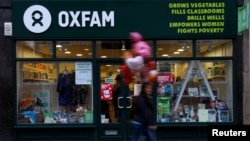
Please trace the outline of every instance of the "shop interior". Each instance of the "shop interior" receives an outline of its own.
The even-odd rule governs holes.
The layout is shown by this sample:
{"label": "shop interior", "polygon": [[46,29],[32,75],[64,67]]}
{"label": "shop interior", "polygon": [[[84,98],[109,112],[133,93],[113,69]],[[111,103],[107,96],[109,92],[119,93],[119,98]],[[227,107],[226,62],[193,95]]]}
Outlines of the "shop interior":
{"label": "shop interior", "polygon": [[[188,71],[190,61],[182,60],[181,57],[190,57],[194,54],[198,57],[228,57],[232,56],[232,44],[231,40],[198,40],[194,43],[190,40],[168,40],[156,41],[155,56],[162,59],[157,62],[157,69],[159,74],[163,76],[172,76],[171,81],[166,78],[163,82],[157,81],[157,118],[157,122],[210,122],[220,122],[219,119],[205,119],[201,120],[192,118],[202,105],[207,103],[204,102],[211,101],[211,97],[208,93],[208,89],[201,74],[204,73],[211,89],[216,100],[221,100],[228,106],[229,117],[228,121],[232,121],[233,106],[232,97],[232,62],[229,60],[213,60],[209,59],[200,61],[202,70],[198,70],[196,65],[192,66],[192,72]],[[19,61],[17,64],[17,88],[18,116],[23,117],[29,115],[30,108],[42,111],[50,116],[57,111],[62,112],[62,116],[66,116],[60,122],[51,120],[46,122],[53,123],[89,123],[93,122],[91,112],[93,112],[93,84],[85,84],[78,87],[74,82],[72,88],[84,89],[85,93],[83,97],[79,96],[73,98],[78,98],[74,104],[64,105],[60,105],[59,98],[58,84],[59,76],[67,71],[67,74],[75,74],[76,61],[62,61],[58,62],[42,61]],[[105,59],[122,58],[123,52],[131,49],[130,44],[126,39],[122,41],[96,41],[96,54],[93,55],[92,41],[57,41],[54,49],[52,41],[17,41],[16,49],[17,49],[16,58],[51,58],[55,57],[59,58],[88,59],[94,57]],[[100,71],[101,81],[111,77],[114,80],[117,74],[121,73],[119,65],[106,64],[101,66]],[[188,79],[186,86],[183,88],[182,97],[178,105],[177,114],[172,115],[176,100],[182,88],[183,82]],[[169,94],[162,90],[165,84],[171,84]],[[45,114],[40,117],[42,119],[37,118],[35,123],[45,123]],[[17,123],[31,123],[30,118],[24,120],[20,118]],[[132,82],[129,86],[133,96],[134,88],[136,82]],[[42,102],[42,110],[33,103],[39,103],[40,99]],[[76,120],[68,118],[69,114],[64,115],[63,113],[70,113],[72,117],[77,117]],[[150,46],[154,45],[152,41],[146,41]],[[83,117],[84,113],[89,111],[88,117]],[[179,59],[169,61],[168,58],[173,58],[176,57]],[[192,87],[195,92],[189,92]],[[190,77],[186,77],[188,73],[191,73]],[[197,93],[197,95],[190,95],[190,93]],[[26,111],[26,114],[21,115],[19,114]],[[33,99],[38,96],[39,100]],[[204,109],[208,109],[205,105]],[[207,110],[199,110],[203,112]],[[31,103],[29,100],[32,98]],[[114,113],[108,113],[111,115]],[[112,121],[117,122],[117,120]]]}

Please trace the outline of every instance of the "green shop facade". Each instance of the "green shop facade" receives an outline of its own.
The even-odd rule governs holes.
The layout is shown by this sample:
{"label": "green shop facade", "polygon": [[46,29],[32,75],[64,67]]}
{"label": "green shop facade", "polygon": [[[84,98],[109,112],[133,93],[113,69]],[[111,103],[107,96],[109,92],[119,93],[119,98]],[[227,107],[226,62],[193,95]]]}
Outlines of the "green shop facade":
{"label": "green shop facade", "polygon": [[[236,56],[237,48],[237,0],[169,0],[165,1],[157,0],[134,1],[130,0],[84,0],[49,0],[12,0],[12,14],[14,51],[14,81],[15,111],[14,124],[16,141],[100,141],[117,140],[126,141],[130,140],[133,129],[131,123],[135,115],[133,105],[138,95],[139,85],[135,77],[129,85],[122,83],[121,92],[117,102],[113,98],[112,89],[116,84],[116,76],[121,73],[120,66],[124,63],[121,56],[132,48],[129,38],[129,32],[138,32],[142,34],[143,38],[152,48],[152,59],[156,61],[156,66],[158,73],[157,81],[154,86],[154,120],[158,127],[157,134],[157,141],[191,140],[207,140],[207,127],[211,125],[228,125],[237,124],[241,116],[236,106],[240,104],[237,99],[236,70],[237,61]],[[116,115],[115,109],[119,108],[120,114]]]}

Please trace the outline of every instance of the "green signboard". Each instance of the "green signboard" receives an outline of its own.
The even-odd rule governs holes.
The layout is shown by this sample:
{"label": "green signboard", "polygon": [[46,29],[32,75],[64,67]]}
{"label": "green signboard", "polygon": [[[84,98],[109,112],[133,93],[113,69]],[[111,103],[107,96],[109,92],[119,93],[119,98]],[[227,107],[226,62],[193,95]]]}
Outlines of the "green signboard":
{"label": "green signboard", "polygon": [[249,27],[249,4],[245,4],[245,5],[239,8],[238,9],[238,33],[242,32],[243,31],[248,29]]}
{"label": "green signboard", "polygon": [[124,0],[126,1],[114,0],[110,1],[106,0],[72,0],[68,1],[64,0],[47,0],[43,1],[39,0],[12,0],[12,7],[13,37],[16,38],[44,38],[48,39],[53,38],[61,39],[65,38],[70,39],[77,39],[110,38],[114,39],[119,38],[127,38],[129,32],[136,31],[142,33],[144,37],[149,39],[170,38],[175,38],[210,37],[232,37],[237,36],[237,2],[234,0],[143,0]]}
{"label": "green signboard", "polygon": [[170,112],[170,97],[157,97],[157,108],[158,114],[169,114]]}
{"label": "green signboard", "polygon": [[114,83],[114,78],[105,78],[105,82],[108,83]]}

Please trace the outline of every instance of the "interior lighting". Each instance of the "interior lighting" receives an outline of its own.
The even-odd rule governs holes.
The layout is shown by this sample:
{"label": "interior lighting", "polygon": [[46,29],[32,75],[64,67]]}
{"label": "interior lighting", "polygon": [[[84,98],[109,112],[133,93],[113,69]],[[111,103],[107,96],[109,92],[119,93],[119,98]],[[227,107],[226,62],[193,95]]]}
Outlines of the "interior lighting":
{"label": "interior lighting", "polygon": [[77,56],[79,57],[84,55],[80,54],[76,54],[76,56]]}
{"label": "interior lighting", "polygon": [[57,43],[56,48],[61,48],[63,46],[59,44],[58,45]]}
{"label": "interior lighting", "polygon": [[122,43],[122,49],[120,50],[125,51],[126,49],[125,44],[123,40]]}
{"label": "interior lighting", "polygon": [[71,54],[71,52],[69,51],[65,51],[65,54]]}
{"label": "interior lighting", "polygon": [[177,52],[183,52],[185,50],[182,49],[178,49]]}
{"label": "interior lighting", "polygon": [[170,56],[168,54],[164,54],[161,56],[165,57]]}

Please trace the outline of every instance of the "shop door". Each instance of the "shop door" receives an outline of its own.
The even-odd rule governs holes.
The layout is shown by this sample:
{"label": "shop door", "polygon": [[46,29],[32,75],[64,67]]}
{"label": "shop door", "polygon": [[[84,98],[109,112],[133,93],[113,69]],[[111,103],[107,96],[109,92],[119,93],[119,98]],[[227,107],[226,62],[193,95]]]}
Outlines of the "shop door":
{"label": "shop door", "polygon": [[98,120],[99,124],[98,136],[99,140],[104,141],[110,141],[114,140],[121,141],[129,141],[131,137],[132,131],[131,120],[132,122],[134,114],[133,111],[133,104],[135,100],[135,96],[133,96],[133,90],[134,83],[127,85],[123,83],[120,73],[120,68],[121,64],[101,63],[103,64],[99,64],[100,75],[100,88],[99,107],[99,111],[100,115]]}

